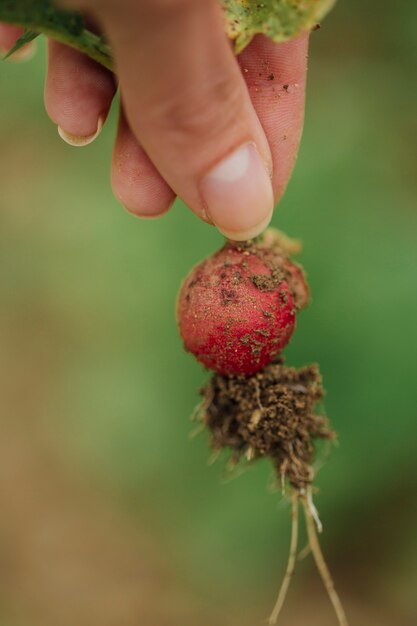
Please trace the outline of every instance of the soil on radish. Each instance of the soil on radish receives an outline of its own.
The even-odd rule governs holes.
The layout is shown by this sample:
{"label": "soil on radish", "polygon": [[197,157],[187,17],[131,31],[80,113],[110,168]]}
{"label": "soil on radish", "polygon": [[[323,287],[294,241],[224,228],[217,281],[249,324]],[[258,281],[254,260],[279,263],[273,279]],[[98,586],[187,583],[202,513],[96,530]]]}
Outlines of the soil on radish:
{"label": "soil on radish", "polygon": [[327,418],[315,409],[324,396],[321,376],[317,364],[298,369],[286,366],[281,360],[250,377],[215,374],[201,391],[203,397],[201,418],[211,432],[211,444],[214,450],[225,448],[232,450],[232,459],[238,461],[243,455],[250,460],[262,457],[270,457],[283,486],[286,480],[297,491],[305,490],[313,481],[312,465],[315,453],[314,442],[319,439],[335,440],[335,432],[329,428]]}
{"label": "soil on radish", "polygon": [[319,440],[333,441],[337,434],[330,429],[327,418],[319,409],[324,393],[321,376],[317,365],[311,365],[300,368],[286,366],[281,358],[258,372],[249,376],[214,373],[200,392],[203,398],[197,416],[209,430],[211,437],[211,445],[215,451],[225,448],[231,451],[231,461],[237,463],[242,456],[251,461],[264,457],[270,457],[285,494],[287,481],[291,488],[292,512],[292,527],[290,548],[287,567],[269,622],[270,626],[275,625],[281,612],[296,565],[298,544],[298,510],[300,502],[304,511],[309,542],[309,546],[337,617],[339,626],[348,626],[347,619],[331,575],[322,553],[317,535],[323,529],[312,496],[312,485],[314,478],[313,464],[315,456],[315,442]]}
{"label": "soil on radish", "polygon": [[193,268],[182,284],[177,303],[177,316],[180,333],[186,350],[190,352],[207,368],[220,373],[249,376],[263,369],[278,357],[291,338],[296,324],[296,314],[308,305],[309,289],[302,268],[290,258],[291,252],[299,245],[272,229],[258,240],[244,243],[227,241],[219,251],[205,259]]}

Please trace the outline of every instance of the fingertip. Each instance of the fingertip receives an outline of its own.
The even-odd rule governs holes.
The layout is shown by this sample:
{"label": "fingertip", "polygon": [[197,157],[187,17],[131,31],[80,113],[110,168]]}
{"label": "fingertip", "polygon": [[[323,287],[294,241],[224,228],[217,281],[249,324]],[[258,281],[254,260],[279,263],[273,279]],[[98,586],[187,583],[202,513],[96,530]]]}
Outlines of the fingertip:
{"label": "fingertip", "polygon": [[152,220],[157,219],[165,215],[172,207],[176,198],[172,197],[164,206],[161,202],[155,202],[155,198],[142,196],[140,204],[136,195],[135,198],[121,199],[117,196],[113,188],[113,193],[116,199],[124,210],[131,215],[140,219],[147,220]]}
{"label": "fingertip", "polygon": [[123,172],[116,172],[112,167],[111,182],[113,193],[116,199],[127,212],[137,217],[144,219],[154,219],[160,217],[169,211],[175,201],[176,197],[172,191],[161,178],[143,175],[137,176]]}
{"label": "fingertip", "polygon": [[81,53],[58,42],[49,40],[48,45],[48,68],[45,86],[45,107],[50,118],[59,127],[58,131],[61,137],[69,144],[78,146],[87,145],[97,137],[104,123],[116,89],[112,74]]}
{"label": "fingertip", "polygon": [[77,135],[72,134],[66,131],[58,125],[57,127],[57,131],[62,140],[68,144],[74,147],[82,147],[86,146],[90,144],[98,137],[102,130],[106,119],[106,114],[101,114],[98,118],[97,124],[97,128],[95,132],[87,136]]}
{"label": "fingertip", "polygon": [[151,219],[159,217],[168,212],[175,200],[175,194],[158,172],[128,126],[122,111],[120,119],[111,168],[111,182],[114,195],[123,207],[130,213],[138,217]]}
{"label": "fingertip", "polygon": [[255,238],[262,234],[268,227],[271,221],[273,214],[273,210],[271,210],[267,217],[256,225],[249,229],[235,231],[231,230],[222,229],[218,228],[219,231],[228,239],[239,242],[243,241],[247,241]]}
{"label": "fingertip", "polygon": [[240,147],[213,168],[203,179],[200,185],[200,189],[207,213],[220,232],[228,238],[238,241],[251,239],[259,235],[268,225],[272,217],[274,202],[272,185],[268,167],[262,159],[254,144],[250,143]]}

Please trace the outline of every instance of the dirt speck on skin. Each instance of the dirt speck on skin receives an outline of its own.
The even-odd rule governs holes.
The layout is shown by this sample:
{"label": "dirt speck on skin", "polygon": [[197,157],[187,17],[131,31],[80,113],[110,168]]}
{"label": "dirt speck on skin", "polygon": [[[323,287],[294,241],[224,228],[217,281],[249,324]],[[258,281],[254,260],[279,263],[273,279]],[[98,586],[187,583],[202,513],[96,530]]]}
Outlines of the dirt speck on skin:
{"label": "dirt speck on skin", "polygon": [[224,307],[236,301],[237,294],[234,290],[222,289],[221,292],[221,301]]}
{"label": "dirt speck on skin", "polygon": [[242,280],[242,274],[238,271],[237,270],[234,274],[233,279],[232,281],[234,285],[239,285]]}
{"label": "dirt speck on skin", "polygon": [[242,456],[252,459],[263,457],[270,457],[282,483],[286,480],[297,490],[306,489],[313,481],[312,465],[315,454],[314,442],[319,439],[334,440],[336,435],[329,427],[327,418],[314,410],[324,395],[321,376],[317,364],[299,368],[285,366],[282,360],[268,366],[261,372],[249,377],[214,374],[209,382],[201,391],[203,398],[201,418],[211,433],[211,445],[216,450],[226,448],[232,451],[232,456],[236,461]]}
{"label": "dirt speck on skin", "polygon": [[270,335],[270,331],[267,329],[255,329],[254,332],[255,334],[259,334],[265,337],[269,337]]}
{"label": "dirt speck on skin", "polygon": [[256,287],[262,291],[274,291],[275,288],[279,286],[284,278],[283,273],[276,269],[272,269],[271,274],[269,275],[259,274],[261,275],[254,275],[250,276],[251,281]]}

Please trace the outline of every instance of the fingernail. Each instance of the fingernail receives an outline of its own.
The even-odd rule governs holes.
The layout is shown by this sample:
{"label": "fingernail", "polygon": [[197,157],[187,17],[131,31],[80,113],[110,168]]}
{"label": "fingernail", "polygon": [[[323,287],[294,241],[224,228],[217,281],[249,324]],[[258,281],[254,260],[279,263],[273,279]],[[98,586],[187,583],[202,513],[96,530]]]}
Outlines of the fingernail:
{"label": "fingernail", "polygon": [[[30,60],[34,57],[37,47],[35,40],[26,44],[20,48],[5,60],[16,63],[20,63],[25,62]],[[3,54],[7,54],[7,51],[2,51]]]}
{"label": "fingernail", "polygon": [[82,147],[92,143],[96,139],[100,133],[103,127],[105,119],[105,115],[102,115],[98,118],[97,129],[94,133],[87,136],[76,135],[69,133],[62,129],[58,124],[57,128],[59,136],[67,143],[72,146],[77,147]]}
{"label": "fingernail", "polygon": [[259,235],[268,225],[272,216],[274,204],[272,185],[266,165],[261,158],[254,144],[246,144],[238,149],[211,170],[205,177],[200,186],[200,190],[207,213],[215,225],[227,238],[239,241],[250,239]]}

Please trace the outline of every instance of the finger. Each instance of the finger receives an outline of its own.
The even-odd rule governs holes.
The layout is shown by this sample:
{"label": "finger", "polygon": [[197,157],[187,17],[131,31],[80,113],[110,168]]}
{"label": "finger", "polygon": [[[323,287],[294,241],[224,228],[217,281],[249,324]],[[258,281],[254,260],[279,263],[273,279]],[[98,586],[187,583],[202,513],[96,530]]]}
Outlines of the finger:
{"label": "finger", "polygon": [[48,68],[45,89],[45,105],[49,116],[58,127],[58,131],[61,137],[68,143],[75,146],[84,146],[94,140],[100,132],[108,113],[116,87],[112,74],[84,55],[56,41],[50,40],[48,44]]}
{"label": "finger", "polygon": [[264,36],[257,36],[239,58],[239,63],[246,81],[253,104],[267,136],[271,150],[273,162],[273,185],[276,201],[278,201],[284,192],[292,171],[297,155],[303,127],[308,47],[308,35],[303,36],[288,42],[276,44]]}
{"label": "finger", "polygon": [[129,212],[141,217],[157,217],[168,211],[175,199],[175,194],[161,176],[144,151],[128,126],[123,110],[121,109],[111,168],[111,178],[114,195]]}
{"label": "finger", "polygon": [[24,29],[20,27],[4,23],[0,23],[0,46],[1,50],[5,53],[12,48],[16,41],[23,33]]}
{"label": "finger", "polygon": [[217,0],[146,0],[132,3],[128,18],[107,2],[102,18],[114,50],[129,124],[160,173],[174,191],[200,216],[210,220],[228,237],[239,240],[257,236],[270,221],[273,208],[273,195],[270,175],[271,157],[267,140],[251,103],[245,83],[224,32],[223,16]]}
{"label": "finger", "polygon": [[[20,27],[8,24],[0,23],[0,55],[5,55],[15,44],[18,38],[22,36],[24,29]],[[33,57],[35,51],[36,45],[34,41],[33,41],[20,48],[9,57],[12,61],[20,62],[28,60]]]}

